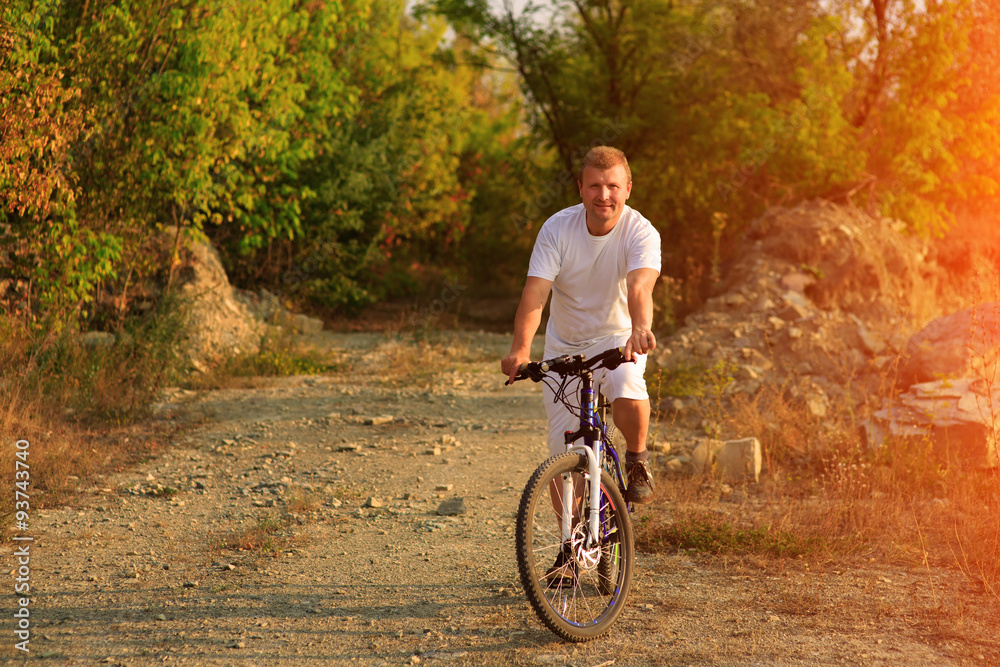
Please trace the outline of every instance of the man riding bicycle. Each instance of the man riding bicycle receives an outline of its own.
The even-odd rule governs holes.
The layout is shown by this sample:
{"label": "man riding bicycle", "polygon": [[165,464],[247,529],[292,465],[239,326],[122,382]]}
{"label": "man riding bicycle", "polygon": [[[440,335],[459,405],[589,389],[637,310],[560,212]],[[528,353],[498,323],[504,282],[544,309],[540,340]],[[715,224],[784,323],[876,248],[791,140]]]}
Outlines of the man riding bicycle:
{"label": "man riding bicycle", "polygon": [[[553,297],[545,337],[545,358],[579,354],[590,357],[611,347],[624,347],[626,360],[635,361],[610,370],[602,369],[594,373],[595,387],[612,402],[612,419],[627,442],[628,502],[651,503],[654,484],[647,465],[646,439],[649,425],[650,407],[643,375],[648,352],[657,346],[652,330],[652,291],[661,267],[659,234],[647,219],[625,204],[633,187],[626,157],[620,150],[603,145],[588,150],[581,163],[578,185],[582,203],[557,212],[544,223],[536,239],[514,325],[514,338],[510,353],[501,362],[501,369],[512,382],[521,364],[530,361],[530,347],[550,292]],[[548,443],[551,455],[565,451],[564,433],[578,428],[580,417],[564,409],[547,386],[543,390],[549,427]]]}

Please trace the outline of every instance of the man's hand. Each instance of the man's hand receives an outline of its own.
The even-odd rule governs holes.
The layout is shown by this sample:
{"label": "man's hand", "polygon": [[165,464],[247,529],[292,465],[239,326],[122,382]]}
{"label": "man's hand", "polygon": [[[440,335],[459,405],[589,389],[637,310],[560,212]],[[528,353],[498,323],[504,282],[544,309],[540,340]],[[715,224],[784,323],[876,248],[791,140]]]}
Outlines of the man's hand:
{"label": "man's hand", "polygon": [[526,363],[530,361],[530,355],[523,352],[513,352],[501,360],[501,371],[508,376],[510,382],[513,382],[519,368],[522,363]]}
{"label": "man's hand", "polygon": [[650,330],[634,329],[625,346],[624,356],[627,361],[635,361],[635,354],[645,354],[656,348],[656,340],[654,335]]}

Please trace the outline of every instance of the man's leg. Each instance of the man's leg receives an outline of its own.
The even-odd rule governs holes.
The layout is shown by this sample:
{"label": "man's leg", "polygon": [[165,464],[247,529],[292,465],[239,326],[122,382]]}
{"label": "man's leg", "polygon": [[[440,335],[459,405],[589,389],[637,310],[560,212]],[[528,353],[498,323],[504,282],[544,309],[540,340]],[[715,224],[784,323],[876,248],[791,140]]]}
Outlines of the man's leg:
{"label": "man's leg", "polygon": [[627,447],[625,466],[628,479],[628,501],[643,504],[653,501],[653,481],[647,465],[648,455],[646,448],[646,441],[649,427],[650,407],[649,400],[618,398],[612,402],[612,417],[616,426],[625,438]]}
{"label": "man's leg", "polygon": [[650,413],[649,399],[642,400],[619,398],[612,402],[612,417],[615,425],[625,438],[627,445],[628,452],[637,453],[645,451],[648,432]]}

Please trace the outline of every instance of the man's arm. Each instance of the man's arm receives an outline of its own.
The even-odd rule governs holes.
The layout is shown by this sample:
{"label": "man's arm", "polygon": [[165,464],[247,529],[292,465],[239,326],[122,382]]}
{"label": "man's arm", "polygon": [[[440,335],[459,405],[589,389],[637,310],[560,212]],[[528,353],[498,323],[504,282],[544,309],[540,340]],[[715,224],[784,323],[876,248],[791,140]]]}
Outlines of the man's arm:
{"label": "man's arm", "polygon": [[514,326],[514,338],[511,349],[510,354],[501,361],[501,370],[512,382],[519,365],[530,360],[530,351],[532,341],[540,323],[542,312],[551,290],[552,281],[537,277],[527,277],[521,298],[516,314]]}
{"label": "man's arm", "polygon": [[640,268],[630,271],[627,275],[626,283],[627,291],[627,305],[632,324],[632,332],[625,347],[625,358],[631,361],[634,357],[633,353],[644,354],[656,347],[655,338],[651,330],[653,313],[652,291],[659,274],[654,268]]}

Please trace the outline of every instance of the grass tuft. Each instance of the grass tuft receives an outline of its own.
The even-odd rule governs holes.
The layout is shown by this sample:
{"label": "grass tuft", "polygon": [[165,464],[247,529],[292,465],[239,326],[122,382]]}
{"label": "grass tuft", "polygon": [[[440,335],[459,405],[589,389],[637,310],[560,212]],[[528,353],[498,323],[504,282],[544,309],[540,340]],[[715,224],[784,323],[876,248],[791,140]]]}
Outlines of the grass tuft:
{"label": "grass tuft", "polygon": [[680,550],[691,550],[720,555],[735,555],[739,556],[762,555],[777,558],[795,558],[829,552],[829,545],[819,536],[805,536],[789,530],[779,529],[772,525],[752,527],[738,527],[728,520],[705,514],[692,512],[670,524],[648,525],[641,530],[636,545],[643,550],[654,552],[664,552]]}
{"label": "grass tuft", "polygon": [[304,491],[298,487],[290,491],[286,499],[286,507],[289,512],[300,514],[306,514],[317,511],[323,505],[323,498],[322,494]]}
{"label": "grass tuft", "polygon": [[316,375],[340,368],[340,363],[316,351],[300,349],[289,335],[276,335],[264,339],[259,352],[239,355],[222,359],[206,373],[188,377],[184,384],[187,388],[198,389],[211,389],[236,388],[254,383],[254,378],[260,378],[303,375]]}
{"label": "grass tuft", "polygon": [[253,525],[223,535],[217,536],[210,540],[210,548],[216,552],[224,550],[240,550],[247,551],[264,556],[274,556],[280,554],[290,542],[289,538],[280,534],[287,524],[276,516],[260,517]]}

